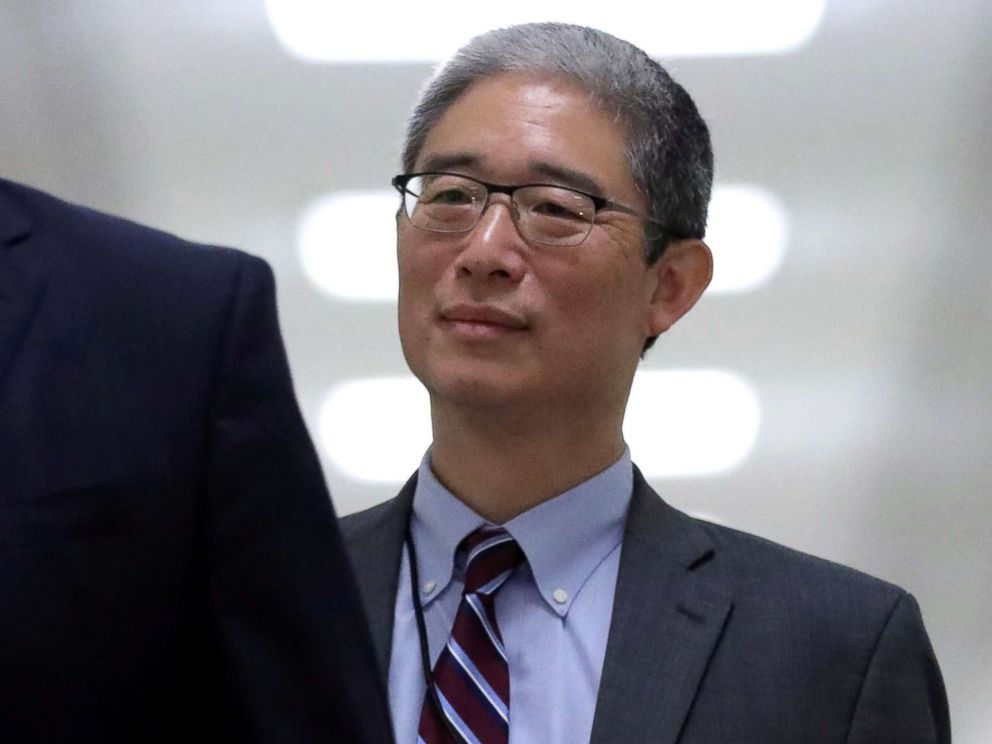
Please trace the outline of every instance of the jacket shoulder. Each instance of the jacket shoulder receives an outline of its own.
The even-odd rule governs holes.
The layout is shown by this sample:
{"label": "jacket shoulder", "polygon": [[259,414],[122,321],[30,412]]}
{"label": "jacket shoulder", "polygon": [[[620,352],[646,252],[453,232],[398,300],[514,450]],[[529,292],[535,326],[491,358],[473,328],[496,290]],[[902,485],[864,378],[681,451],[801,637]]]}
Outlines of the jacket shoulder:
{"label": "jacket shoulder", "polygon": [[380,503],[366,509],[346,515],[341,516],[340,523],[342,530],[346,532],[351,532],[360,531],[362,527],[375,522],[381,519],[381,514],[386,511],[388,504],[395,499],[390,499],[385,502]]}
{"label": "jacket shoulder", "polygon": [[737,615],[760,624],[768,622],[801,634],[846,645],[855,638],[859,647],[869,648],[897,608],[906,600],[913,601],[906,591],[891,583],[850,567],[796,550],[755,535],[689,517],[694,526],[706,534],[714,547],[709,560],[699,568],[700,575],[707,576],[732,589]]}
{"label": "jacket shoulder", "polygon": [[734,567],[740,576],[755,581],[812,581],[818,585],[824,583],[845,586],[853,590],[885,595],[894,600],[904,592],[900,587],[851,567],[792,548],[762,537],[729,527],[708,522],[692,517],[688,517],[696,527],[704,532],[713,543],[718,560]]}
{"label": "jacket shoulder", "polygon": [[0,228],[13,230],[15,224],[19,232],[37,238],[54,261],[68,264],[83,274],[87,268],[96,268],[102,273],[126,272],[133,277],[136,272],[147,272],[168,281],[171,275],[189,276],[189,272],[201,274],[214,272],[219,275],[229,275],[248,266],[249,271],[267,271],[267,264],[261,259],[231,248],[193,242],[164,231],[125,218],[68,201],[46,192],[22,184],[0,179],[0,212],[6,212]]}
{"label": "jacket shoulder", "polygon": [[635,486],[628,526],[644,542],[651,542],[658,551],[693,571],[697,575],[722,585],[739,598],[753,597],[765,600],[781,597],[808,596],[812,601],[817,597],[833,598],[833,593],[848,596],[873,597],[890,606],[906,594],[899,587],[855,569],[824,559],[740,530],[694,517],[669,505],[648,485],[639,472],[635,470]]}
{"label": "jacket shoulder", "polygon": [[396,513],[399,497],[398,496],[364,510],[341,517],[339,521],[343,536],[349,542],[388,526],[389,526],[401,516]]}

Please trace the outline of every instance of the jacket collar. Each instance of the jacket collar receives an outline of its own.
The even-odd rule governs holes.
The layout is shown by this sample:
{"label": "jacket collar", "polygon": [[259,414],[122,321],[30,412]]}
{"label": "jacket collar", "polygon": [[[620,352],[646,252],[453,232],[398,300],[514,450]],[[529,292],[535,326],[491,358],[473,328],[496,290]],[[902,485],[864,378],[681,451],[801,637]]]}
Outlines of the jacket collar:
{"label": "jacket collar", "polygon": [[369,511],[344,518],[341,523],[343,534],[348,547],[370,629],[382,679],[387,680],[392,643],[394,612],[399,580],[399,572],[417,479],[415,473],[395,498]]}
{"label": "jacket collar", "polygon": [[591,739],[592,744],[609,744],[633,741],[647,741],[669,744],[676,743],[732,605],[730,589],[719,582],[702,576],[701,568],[714,557],[714,547],[708,536],[691,518],[666,504],[648,485],[636,467],[634,489],[622,547],[616,592]]}

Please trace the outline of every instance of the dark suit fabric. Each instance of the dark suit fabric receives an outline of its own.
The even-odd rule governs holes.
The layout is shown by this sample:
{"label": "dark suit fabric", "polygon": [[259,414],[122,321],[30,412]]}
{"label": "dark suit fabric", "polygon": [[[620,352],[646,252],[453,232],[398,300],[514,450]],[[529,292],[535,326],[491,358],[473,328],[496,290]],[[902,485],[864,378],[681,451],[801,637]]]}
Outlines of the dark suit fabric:
{"label": "dark suit fabric", "polygon": [[373,653],[319,464],[299,413],[277,324],[272,273],[264,261],[233,250],[200,246],[0,180],[0,740],[7,742],[357,742],[390,740],[383,684],[373,672]]}
{"label": "dark suit fabric", "polygon": [[[664,744],[928,744],[950,742],[947,704],[941,677],[914,598],[899,588],[853,570],[800,553],[756,537],[689,517],[664,503],[635,469],[635,484],[622,547],[615,600],[591,739],[594,744],[645,742]],[[383,674],[388,668],[401,545],[416,483],[412,479],[396,499],[342,520],[342,527],[357,573]]]}

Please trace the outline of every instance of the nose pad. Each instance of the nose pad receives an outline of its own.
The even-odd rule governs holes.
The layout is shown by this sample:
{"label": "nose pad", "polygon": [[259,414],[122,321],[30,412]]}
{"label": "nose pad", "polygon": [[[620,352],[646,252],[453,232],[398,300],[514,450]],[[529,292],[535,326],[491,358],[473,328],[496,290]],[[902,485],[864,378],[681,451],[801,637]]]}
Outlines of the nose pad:
{"label": "nose pad", "polygon": [[522,277],[523,261],[520,250],[525,243],[516,225],[516,205],[511,202],[491,200],[491,199],[474,230],[467,236],[466,241],[456,260],[456,266],[460,274],[476,276],[502,275],[512,279]]}
{"label": "nose pad", "polygon": [[[502,206],[506,208],[506,215],[509,219],[510,225],[518,238],[523,241],[518,225],[520,214],[518,205],[507,194],[493,194],[486,205],[474,232],[480,232],[480,225],[482,229],[481,232],[488,234],[496,227],[505,221],[499,217],[503,211],[495,208]],[[490,224],[482,224],[488,222]]]}

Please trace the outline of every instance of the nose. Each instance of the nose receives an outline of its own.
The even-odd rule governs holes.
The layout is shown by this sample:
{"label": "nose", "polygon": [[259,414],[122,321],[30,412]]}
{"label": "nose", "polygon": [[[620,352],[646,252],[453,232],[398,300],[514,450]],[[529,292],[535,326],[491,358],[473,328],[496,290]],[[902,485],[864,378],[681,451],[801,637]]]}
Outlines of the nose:
{"label": "nose", "polygon": [[514,207],[504,195],[497,195],[503,198],[491,198],[478,223],[466,238],[464,247],[458,255],[455,264],[457,272],[460,276],[482,279],[502,279],[517,283],[522,277],[524,272],[524,259],[522,252],[527,246],[516,226],[512,213]]}

